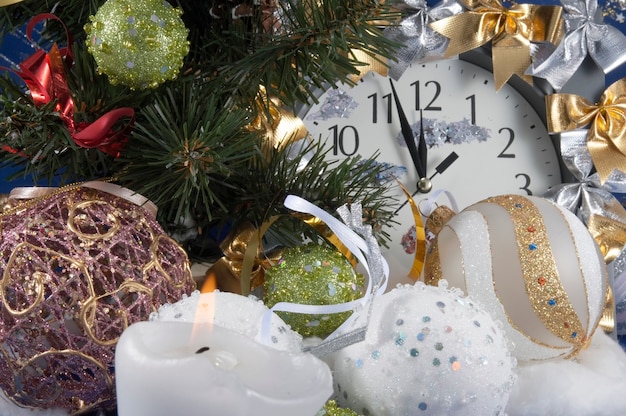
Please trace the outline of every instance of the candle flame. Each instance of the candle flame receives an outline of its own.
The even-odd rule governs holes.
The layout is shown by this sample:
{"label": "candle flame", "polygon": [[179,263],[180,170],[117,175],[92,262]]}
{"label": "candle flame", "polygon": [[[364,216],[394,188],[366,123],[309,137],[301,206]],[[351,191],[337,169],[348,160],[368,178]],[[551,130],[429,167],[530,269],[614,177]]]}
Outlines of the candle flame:
{"label": "candle flame", "polygon": [[201,287],[201,293],[207,293],[214,292],[217,288],[217,279],[215,273],[210,270],[209,270],[206,275],[205,279]]}
{"label": "candle flame", "polygon": [[191,341],[197,338],[200,333],[211,333],[215,317],[215,310],[216,296],[201,296],[199,299],[195,315],[193,327],[191,335]]}

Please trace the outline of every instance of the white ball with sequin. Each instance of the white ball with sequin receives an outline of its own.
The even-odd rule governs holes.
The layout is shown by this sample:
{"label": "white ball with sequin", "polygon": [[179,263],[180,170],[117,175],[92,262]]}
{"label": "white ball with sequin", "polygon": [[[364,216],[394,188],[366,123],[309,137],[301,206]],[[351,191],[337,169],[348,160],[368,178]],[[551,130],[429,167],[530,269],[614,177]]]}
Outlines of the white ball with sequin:
{"label": "white ball with sequin", "polygon": [[571,357],[586,348],[602,316],[607,292],[608,276],[602,253],[584,224],[571,212],[544,198],[518,195],[499,195],[481,201],[466,208],[445,223],[427,251],[424,272],[424,282],[435,285],[439,279],[446,279],[450,286],[456,287],[478,302],[496,319],[502,322],[508,338],[515,346],[513,353],[519,361],[543,360],[561,357]]}
{"label": "white ball with sequin", "polygon": [[503,415],[515,377],[514,373],[515,359],[511,357],[508,343],[499,324],[470,299],[465,297],[457,290],[448,290],[444,280],[438,288],[420,283],[399,287],[375,299],[365,340],[334,353],[330,361],[334,373],[335,393],[340,404],[366,416],[433,415]]}

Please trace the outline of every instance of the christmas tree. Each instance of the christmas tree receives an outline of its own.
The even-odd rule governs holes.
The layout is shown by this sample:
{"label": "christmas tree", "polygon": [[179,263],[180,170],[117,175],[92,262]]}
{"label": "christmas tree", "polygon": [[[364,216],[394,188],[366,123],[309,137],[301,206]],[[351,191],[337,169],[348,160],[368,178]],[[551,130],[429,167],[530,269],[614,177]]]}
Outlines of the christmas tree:
{"label": "christmas tree", "polygon": [[[258,227],[270,217],[286,213],[281,202],[287,194],[298,194],[330,212],[347,202],[359,201],[382,242],[393,210],[376,178],[384,168],[371,159],[350,158],[341,163],[327,161],[328,150],[307,135],[301,122],[293,114],[299,106],[314,102],[316,91],[343,81],[351,82],[373,62],[386,62],[398,45],[382,36],[382,28],[399,18],[397,10],[373,0],[288,1],[222,1],[100,0],[56,2],[25,0],[0,8],[0,26],[3,36],[25,36],[38,44],[33,53],[4,69],[0,94],[2,147],[0,153],[2,166],[18,166],[18,176],[30,176],[36,181],[68,183],[106,178],[150,198],[159,208],[159,220],[170,233],[180,237],[191,255],[205,259],[217,254],[209,231],[248,222]],[[302,234],[314,238],[319,234],[301,221],[287,215],[267,234],[282,244],[299,242]],[[47,91],[37,73],[45,60],[52,69],[51,86]]]}

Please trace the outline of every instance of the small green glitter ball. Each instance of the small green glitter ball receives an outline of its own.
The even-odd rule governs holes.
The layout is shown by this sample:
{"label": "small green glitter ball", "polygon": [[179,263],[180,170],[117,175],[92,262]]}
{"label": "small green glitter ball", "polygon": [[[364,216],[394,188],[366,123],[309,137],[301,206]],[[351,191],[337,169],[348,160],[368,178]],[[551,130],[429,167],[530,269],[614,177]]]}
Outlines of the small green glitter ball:
{"label": "small green glitter ball", "polygon": [[[358,299],[362,294],[363,276],[357,273],[348,261],[335,247],[311,243],[298,247],[285,249],[279,264],[268,269],[265,274],[264,293],[264,302],[269,307],[281,302],[317,305],[325,305],[343,303]],[[287,312],[276,313],[297,332],[306,337],[313,336],[324,337],[330,334],[353,313],[349,311],[340,313],[318,315]]]}
{"label": "small green glitter ball", "polygon": [[360,416],[352,410],[339,407],[334,400],[329,400],[325,405],[315,416]]}
{"label": "small green glitter ball", "polygon": [[166,81],[175,79],[189,50],[188,31],[181,18],[182,10],[172,7],[166,0],[108,0],[98,10],[96,14],[90,17],[90,22],[84,26],[88,37],[88,50],[93,56],[98,66],[98,72],[107,75],[111,83],[127,85],[132,89],[154,88]]}

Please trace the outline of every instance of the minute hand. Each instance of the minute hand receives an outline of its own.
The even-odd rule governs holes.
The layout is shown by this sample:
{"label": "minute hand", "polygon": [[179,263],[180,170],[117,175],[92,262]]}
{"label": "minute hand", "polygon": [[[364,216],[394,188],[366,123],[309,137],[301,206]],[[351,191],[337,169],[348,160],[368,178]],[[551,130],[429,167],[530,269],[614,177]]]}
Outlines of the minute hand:
{"label": "minute hand", "polygon": [[409,150],[410,155],[418,175],[419,179],[426,178],[426,154],[427,150],[423,138],[420,136],[420,147],[419,152],[415,142],[415,138],[411,127],[407,119],[394,86],[393,81],[389,79],[392,90],[392,92],[401,126],[401,132]]}

